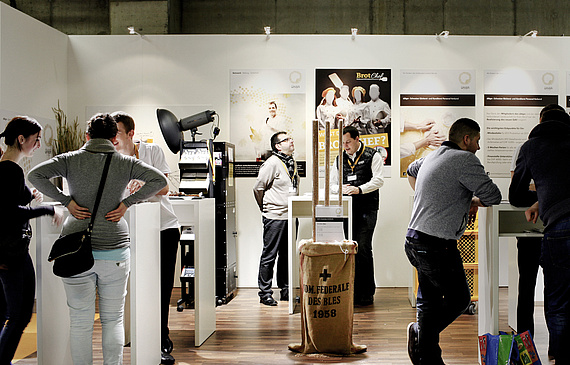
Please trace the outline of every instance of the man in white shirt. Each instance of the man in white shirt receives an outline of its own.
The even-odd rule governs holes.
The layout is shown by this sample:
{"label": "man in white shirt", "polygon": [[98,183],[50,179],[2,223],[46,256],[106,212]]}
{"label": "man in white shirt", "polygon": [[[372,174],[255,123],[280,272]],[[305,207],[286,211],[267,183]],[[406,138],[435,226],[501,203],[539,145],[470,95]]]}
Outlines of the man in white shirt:
{"label": "man in white shirt", "polygon": [[[376,224],[380,198],[379,191],[384,182],[382,173],[383,167],[383,158],[376,150],[365,146],[359,139],[359,132],[354,126],[348,126],[343,129],[343,146],[344,150],[343,163],[343,175],[342,190],[343,194],[352,196],[352,238],[358,243],[358,252],[356,256],[355,271],[354,298],[355,305],[367,306],[373,304],[376,286],[375,285],[374,270],[372,250],[372,238]],[[338,157],[331,172],[331,185],[338,185]]]}
{"label": "man in white shirt", "polygon": [[[148,201],[160,202],[161,206],[160,239],[161,281],[161,346],[162,352],[161,356],[162,364],[174,364],[174,358],[170,354],[173,348],[173,344],[169,337],[168,318],[171,294],[173,289],[176,260],[180,236],[180,225],[167,196],[168,191],[168,185]],[[166,175],[171,171],[166,161],[162,149],[156,144],[133,140],[135,124],[133,118],[127,113],[118,111],[112,114],[117,123],[118,130],[115,147],[117,151],[125,155],[132,156],[158,169]],[[142,186],[140,181],[132,180],[128,187],[128,194],[132,194]]]}

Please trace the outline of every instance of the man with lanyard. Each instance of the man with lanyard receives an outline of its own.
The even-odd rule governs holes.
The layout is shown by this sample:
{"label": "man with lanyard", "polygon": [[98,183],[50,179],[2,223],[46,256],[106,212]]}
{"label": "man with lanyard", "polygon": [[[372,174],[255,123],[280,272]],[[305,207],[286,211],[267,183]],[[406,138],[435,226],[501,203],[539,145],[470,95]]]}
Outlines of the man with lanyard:
{"label": "man with lanyard", "polygon": [[263,249],[260,261],[258,280],[260,303],[270,306],[276,306],[277,302],[272,296],[273,291],[271,290],[273,274],[273,269],[277,256],[279,256],[277,264],[277,285],[281,289],[280,300],[285,301],[289,300],[288,282],[288,197],[298,195],[299,177],[295,160],[292,155],[295,149],[293,139],[285,132],[277,132],[270,139],[273,154],[261,165],[256,182],[253,188],[254,196],[262,214],[263,224]]}
{"label": "man with lanyard", "polygon": [[[380,153],[373,149],[365,146],[359,139],[359,132],[354,126],[348,126],[343,129],[342,141],[344,150],[343,163],[343,181],[342,190],[343,194],[352,196],[352,239],[358,243],[358,249],[355,265],[354,304],[364,306],[373,304],[376,287],[375,283],[372,247],[372,238],[376,224],[380,198],[379,191],[384,182],[382,173],[383,167],[383,160]],[[331,183],[333,187],[339,185],[338,178],[338,157],[331,172]],[[349,229],[345,225],[345,232]]]}
{"label": "man with lanyard", "polygon": [[[174,364],[175,360],[171,354],[173,347],[173,343],[169,337],[168,318],[171,295],[174,283],[174,275],[180,235],[180,225],[167,196],[168,192],[168,185],[148,201],[160,202],[161,206],[160,214],[161,218],[160,227],[161,295],[161,364]],[[118,111],[112,114],[116,121],[118,129],[115,148],[119,152],[125,155],[132,156],[158,169],[167,176],[170,171],[162,149],[157,145],[133,140],[135,124],[134,120],[128,113]],[[142,186],[140,181],[132,180],[127,187],[128,194],[132,194]]]}

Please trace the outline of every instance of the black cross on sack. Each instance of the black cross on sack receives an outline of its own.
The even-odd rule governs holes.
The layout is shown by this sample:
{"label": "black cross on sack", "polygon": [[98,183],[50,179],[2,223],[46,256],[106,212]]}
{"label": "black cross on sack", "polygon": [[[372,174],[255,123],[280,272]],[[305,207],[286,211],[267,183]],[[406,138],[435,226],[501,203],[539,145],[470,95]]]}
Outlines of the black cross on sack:
{"label": "black cross on sack", "polygon": [[328,273],[328,271],[326,267],[323,271],[323,273],[319,274],[319,277],[324,279],[322,280],[326,282],[328,278],[330,278],[332,275]]}

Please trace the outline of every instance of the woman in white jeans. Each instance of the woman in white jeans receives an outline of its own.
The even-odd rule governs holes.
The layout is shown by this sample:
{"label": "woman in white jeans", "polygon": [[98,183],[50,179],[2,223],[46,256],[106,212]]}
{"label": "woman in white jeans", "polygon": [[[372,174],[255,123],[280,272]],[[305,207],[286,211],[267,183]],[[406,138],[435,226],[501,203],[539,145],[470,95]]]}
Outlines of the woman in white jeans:
{"label": "woman in white jeans", "polygon": [[[70,338],[72,359],[75,365],[89,365],[93,363],[92,354],[92,337],[95,309],[95,297],[99,293],[99,307],[103,336],[103,356],[105,365],[122,364],[122,357],[124,341],[123,320],[125,295],[130,266],[130,255],[128,227],[123,215],[130,205],[153,196],[167,184],[165,176],[158,170],[130,157],[124,156],[115,151],[114,143],[117,131],[117,123],[109,114],[96,114],[88,123],[87,134],[87,143],[79,150],[59,155],[39,165],[30,171],[28,179],[37,189],[66,206],[70,213],[63,226],[62,234],[68,234],[86,229],[90,220],[107,154],[113,154],[101,200],[93,226],[92,245],[95,264],[89,271],[63,279],[70,313]],[[134,179],[146,182],[137,192],[123,199],[122,196],[129,182]],[[58,176],[65,177],[69,187],[69,195],[64,194],[48,180]]]}

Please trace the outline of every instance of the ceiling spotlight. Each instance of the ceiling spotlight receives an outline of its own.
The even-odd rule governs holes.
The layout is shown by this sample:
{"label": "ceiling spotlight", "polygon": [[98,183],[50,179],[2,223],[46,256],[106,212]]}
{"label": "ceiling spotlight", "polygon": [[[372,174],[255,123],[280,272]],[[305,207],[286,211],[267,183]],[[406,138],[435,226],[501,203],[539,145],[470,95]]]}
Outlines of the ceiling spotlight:
{"label": "ceiling spotlight", "polygon": [[538,31],[536,30],[532,30],[530,31],[521,37],[525,38],[523,37],[531,36],[532,38],[536,38],[538,33]]}
{"label": "ceiling spotlight", "polygon": [[265,26],[264,29],[266,35],[269,36],[271,33],[271,27],[267,26]]}
{"label": "ceiling spotlight", "polygon": [[358,33],[358,29],[356,28],[351,28],[351,34],[353,41]]}
{"label": "ceiling spotlight", "polygon": [[129,26],[127,29],[129,30],[129,34],[133,35],[137,34],[135,35],[143,36],[140,34],[136,31],[135,32],[134,26]]}
{"label": "ceiling spotlight", "polygon": [[449,35],[449,31],[445,30],[444,31],[440,32],[442,33],[436,34],[438,40],[439,39],[442,37],[447,39]]}

